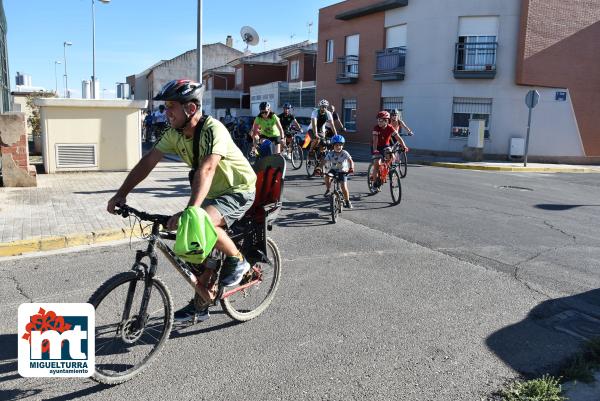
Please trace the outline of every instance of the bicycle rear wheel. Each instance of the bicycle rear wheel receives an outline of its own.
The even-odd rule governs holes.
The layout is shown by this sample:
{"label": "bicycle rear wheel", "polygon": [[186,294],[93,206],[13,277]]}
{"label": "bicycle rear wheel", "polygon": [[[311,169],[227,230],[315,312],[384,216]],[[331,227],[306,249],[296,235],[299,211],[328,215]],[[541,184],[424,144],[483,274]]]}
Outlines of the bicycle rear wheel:
{"label": "bicycle rear wheel", "polygon": [[96,310],[95,367],[94,380],[102,383],[114,385],[129,380],[146,369],[163,347],[169,336],[174,320],[171,294],[165,284],[156,275],[152,280],[151,294],[145,316],[143,317],[141,327],[136,326],[145,287],[145,279],[134,271],[119,274],[109,279],[96,290],[89,300]]}
{"label": "bicycle rear wheel", "polygon": [[407,173],[407,153],[404,151],[399,153],[399,162],[400,160],[399,169],[399,173],[401,178],[405,177]]}
{"label": "bicycle rear wheel", "polygon": [[397,169],[392,169],[389,174],[389,181],[393,205],[397,205],[401,202],[402,192],[400,177],[399,173],[398,173]]}
{"label": "bicycle rear wheel", "polygon": [[302,166],[303,156],[303,152],[299,145],[293,140],[292,144],[290,145],[291,147],[290,157],[292,166],[294,170],[298,170]]}
{"label": "bicycle rear wheel", "polygon": [[[271,238],[267,238],[267,257],[272,263],[266,263],[260,262],[256,263],[246,275],[240,284],[240,288],[258,278],[260,281],[248,287],[238,291],[234,288],[225,292],[220,302],[222,307],[229,317],[237,321],[248,321],[260,315],[271,303],[277,290],[281,274],[281,255],[276,244]],[[231,292],[231,296],[227,294]]]}

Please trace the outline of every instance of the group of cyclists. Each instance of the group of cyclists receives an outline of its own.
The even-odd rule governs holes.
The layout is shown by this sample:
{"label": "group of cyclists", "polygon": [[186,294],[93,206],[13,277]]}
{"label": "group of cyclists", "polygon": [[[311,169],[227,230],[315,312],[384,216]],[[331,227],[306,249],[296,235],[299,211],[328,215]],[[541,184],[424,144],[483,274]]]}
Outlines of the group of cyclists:
{"label": "group of cyclists", "polygon": [[[107,211],[114,214],[117,206],[126,204],[126,197],[154,168],[167,152],[176,154],[190,167],[189,178],[191,192],[187,208],[201,207],[209,217],[216,230],[217,238],[215,247],[226,256],[220,278],[222,286],[236,286],[251,267],[225,230],[239,220],[252,205],[255,198],[257,176],[246,157],[235,143],[227,128],[218,120],[204,114],[201,107],[202,94],[204,90],[202,83],[181,79],[171,81],[164,85],[153,100],[164,101],[162,109],[168,121],[162,134],[150,151],[144,155],[128,175],[114,196],[108,201]],[[323,140],[331,150],[321,160],[315,175],[320,175],[325,164],[330,164],[329,172],[335,174],[341,183],[346,208],[351,208],[346,175],[354,171],[354,163],[350,154],[344,148],[345,138],[337,132],[335,114],[328,110],[329,102],[323,98],[312,114],[307,140],[310,139],[309,156]],[[285,103],[282,114],[276,115],[266,101],[259,105],[260,113],[254,120],[250,133],[257,146],[264,145],[268,140],[272,153],[281,153],[281,144],[289,145],[294,139],[294,129],[302,133],[302,128],[292,113],[292,106]],[[392,137],[399,141],[403,148],[407,149],[399,133],[404,127],[410,136],[413,132],[404,124],[398,111],[380,111],[377,116],[377,124],[373,130],[372,150],[374,163],[380,163],[381,155],[387,153]],[[192,298],[188,305],[174,313],[177,321],[202,321],[209,317],[208,308],[199,311]],[[166,229],[175,230],[179,224],[183,211],[171,216]],[[330,193],[331,177],[325,176],[326,195]],[[337,122],[343,131],[343,126],[337,117]]]}

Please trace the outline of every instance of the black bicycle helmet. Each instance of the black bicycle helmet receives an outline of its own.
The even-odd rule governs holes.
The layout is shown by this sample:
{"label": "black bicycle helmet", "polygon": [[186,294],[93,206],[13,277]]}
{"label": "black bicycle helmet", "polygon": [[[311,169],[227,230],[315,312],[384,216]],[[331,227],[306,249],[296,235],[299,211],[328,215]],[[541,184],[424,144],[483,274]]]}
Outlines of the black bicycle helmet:
{"label": "black bicycle helmet", "polygon": [[292,105],[290,103],[286,103],[283,105],[283,109],[292,109]]}
{"label": "black bicycle helmet", "polygon": [[261,102],[259,105],[259,110],[262,111],[271,110],[271,106],[270,103],[266,102]]}
{"label": "black bicycle helmet", "polygon": [[202,83],[195,82],[190,80],[173,80],[165,84],[161,89],[157,95],[153,97],[153,100],[172,101],[176,101],[182,103],[186,103],[195,100],[201,100],[201,93]]}

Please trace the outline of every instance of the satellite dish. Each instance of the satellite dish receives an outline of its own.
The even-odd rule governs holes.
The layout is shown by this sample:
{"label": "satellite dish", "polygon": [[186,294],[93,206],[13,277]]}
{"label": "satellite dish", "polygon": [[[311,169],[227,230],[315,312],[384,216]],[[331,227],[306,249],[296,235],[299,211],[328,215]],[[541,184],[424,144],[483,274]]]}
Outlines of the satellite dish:
{"label": "satellite dish", "polygon": [[243,26],[240,32],[242,39],[246,44],[246,51],[248,51],[248,46],[254,46],[258,44],[259,42],[259,36],[258,34],[252,27],[248,26]]}

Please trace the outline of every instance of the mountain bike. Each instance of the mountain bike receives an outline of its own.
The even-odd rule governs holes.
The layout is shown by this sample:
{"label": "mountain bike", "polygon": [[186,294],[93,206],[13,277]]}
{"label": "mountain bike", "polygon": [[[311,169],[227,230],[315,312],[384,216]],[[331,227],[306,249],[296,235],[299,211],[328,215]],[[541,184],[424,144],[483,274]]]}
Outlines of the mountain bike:
{"label": "mountain bike", "polygon": [[[300,145],[296,139],[295,135],[297,131],[289,129],[286,133],[286,138],[282,144],[282,151],[281,153],[286,155],[292,166],[294,170],[300,169],[302,165],[304,157],[303,151]],[[289,145],[287,141],[289,137]]]}
{"label": "mountain bike", "polygon": [[372,172],[373,164],[371,163],[368,168],[367,175],[367,182],[370,193],[375,194],[381,191],[381,187],[389,180],[389,184],[392,198],[392,204],[396,205],[401,202],[402,190],[399,169],[400,161],[395,159],[393,156],[397,153],[400,147],[399,143],[396,143],[385,155],[381,155],[384,160],[379,163],[379,170],[375,180],[372,179]]}
{"label": "mountain bike", "polygon": [[344,201],[344,197],[340,186],[341,176],[348,175],[348,172],[328,172],[327,174],[331,180],[332,189],[330,197],[330,208],[332,220],[333,223],[336,223],[338,216],[342,213]]}
{"label": "mountain bike", "polygon": [[282,259],[277,245],[267,234],[282,205],[280,200],[285,172],[285,160],[278,154],[259,160],[257,168],[257,193],[253,205],[243,218],[228,229],[228,234],[252,266],[237,287],[224,287],[219,284],[219,273],[225,257],[220,251],[214,249],[202,264],[194,265],[181,260],[164,240],[175,240],[175,232],[161,232],[159,227],[166,225],[170,216],[146,213],[123,204],[115,211],[122,216],[152,223],[146,250],[137,250],[135,260],[130,271],[119,273],[105,282],[93,293],[88,302],[96,309],[95,372],[92,378],[98,382],[114,385],[131,379],[146,369],[162,350],[173,327],[174,316],[172,294],[157,274],[158,264],[157,247],[193,289],[196,295],[194,300],[198,309],[220,303],[226,314],[236,321],[244,322],[256,317],[266,310],[273,300],[280,281]]}

